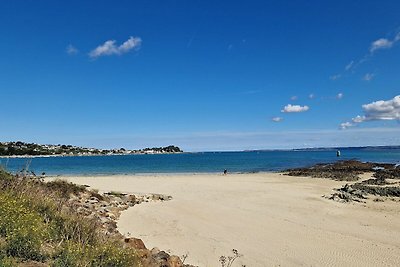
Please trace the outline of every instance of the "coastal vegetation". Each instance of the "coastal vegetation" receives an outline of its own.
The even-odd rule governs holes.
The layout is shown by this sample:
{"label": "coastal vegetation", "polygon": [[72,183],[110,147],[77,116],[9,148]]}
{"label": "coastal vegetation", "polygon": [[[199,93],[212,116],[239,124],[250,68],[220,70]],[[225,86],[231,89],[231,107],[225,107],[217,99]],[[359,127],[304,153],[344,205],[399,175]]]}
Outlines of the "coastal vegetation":
{"label": "coastal vegetation", "polygon": [[179,153],[183,152],[179,147],[171,145],[164,147],[159,147],[147,148],[135,150],[129,150],[124,148],[114,149],[106,149],[88,148],[69,145],[45,145],[33,143],[27,143],[18,141],[16,142],[0,142],[0,156],[28,156],[51,155],[65,155],[63,156],[72,155],[105,155],[128,154],[152,154],[175,153]]}
{"label": "coastal vegetation", "polygon": [[172,198],[166,195],[156,194],[128,194],[116,192],[100,192],[96,190],[89,190],[87,185],[78,185],[59,179],[47,181],[29,176],[13,175],[0,168],[0,266],[65,267],[69,266],[84,267],[126,267],[130,266],[153,267],[163,266],[168,267],[190,267],[191,265],[183,264],[179,257],[154,248],[150,250],[146,248],[142,240],[132,237],[125,237],[117,229],[117,221],[122,211],[137,204],[153,201],[167,201]]}
{"label": "coastal vegetation", "polygon": [[53,266],[57,267],[68,266],[139,266],[140,262],[135,249],[124,247],[120,240],[111,236],[106,236],[100,231],[99,224],[95,219],[84,218],[78,214],[74,210],[68,203],[69,196],[86,190],[84,187],[61,181],[56,181],[47,183],[27,178],[18,178],[0,169],[0,266],[17,266],[23,263],[32,266]]}

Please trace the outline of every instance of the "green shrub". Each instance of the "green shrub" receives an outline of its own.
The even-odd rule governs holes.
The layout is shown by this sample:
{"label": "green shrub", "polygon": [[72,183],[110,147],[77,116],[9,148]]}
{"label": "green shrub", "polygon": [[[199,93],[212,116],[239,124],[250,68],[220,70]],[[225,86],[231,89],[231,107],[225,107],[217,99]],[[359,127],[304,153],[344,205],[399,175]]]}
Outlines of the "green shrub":
{"label": "green shrub", "polygon": [[15,267],[17,266],[17,262],[13,258],[9,257],[1,257],[0,255],[0,266],[3,267]]}
{"label": "green shrub", "polygon": [[75,266],[73,267],[89,266],[88,253],[88,247],[72,242],[66,242],[63,246],[55,255],[55,259],[52,265],[54,267],[64,267]]}
{"label": "green shrub", "polygon": [[51,181],[44,184],[47,188],[54,192],[58,193],[61,197],[66,198],[70,198],[68,197],[72,194],[77,195],[82,192],[86,191],[86,187],[82,185],[77,185],[70,182],[64,181],[66,180],[56,179],[58,180]]}
{"label": "green shrub", "polygon": [[69,240],[74,241],[81,244],[87,245],[91,245],[96,243],[98,238],[98,225],[96,221],[85,218],[83,216],[70,213],[59,215],[52,221],[52,227],[54,235],[57,239],[62,241]]}
{"label": "green shrub", "polygon": [[126,249],[119,243],[106,236],[102,236],[98,222],[94,219],[90,219],[76,213],[74,207],[69,205],[67,200],[70,194],[78,194],[84,192],[91,194],[96,194],[96,192],[91,193],[81,186],[77,186],[63,181],[55,181],[48,184],[36,179],[18,178],[0,170],[0,267],[17,266],[19,262],[30,261],[36,262],[40,261],[56,267],[69,266],[115,267],[140,266],[140,261],[133,249]]}
{"label": "green shrub", "polygon": [[14,176],[13,176],[7,172],[1,167],[0,168],[0,188],[3,189],[11,185],[14,180]]}
{"label": "green shrub", "polygon": [[135,252],[131,249],[123,249],[118,247],[113,244],[105,244],[105,245],[93,248],[93,254],[91,264],[91,266],[107,267],[111,266],[115,267],[119,267],[138,266],[138,258]]}
{"label": "green shrub", "polygon": [[5,247],[5,250],[8,256],[16,257],[25,260],[29,260],[42,261],[45,257],[41,254],[40,249],[41,243],[37,236],[33,235],[30,233],[24,233],[19,231],[11,234],[7,237],[7,243]]}
{"label": "green shrub", "polygon": [[81,267],[85,266],[100,267],[129,267],[140,266],[138,258],[134,250],[121,248],[118,244],[109,243],[101,244],[94,246],[83,246],[77,243],[71,242],[66,242],[62,249],[58,252],[52,265],[54,267],[65,267],[72,266]]}
{"label": "green shrub", "polygon": [[5,238],[6,242],[4,249],[7,255],[24,259],[40,260],[44,259],[40,252],[41,245],[49,236],[48,228],[39,214],[29,207],[29,199],[21,197],[17,197],[8,192],[0,192],[0,214],[3,214],[0,218],[0,236]]}
{"label": "green shrub", "polygon": [[3,267],[12,267],[17,266],[15,261],[12,257],[8,257],[6,254],[5,247],[6,244],[4,240],[2,238],[0,241],[0,266]]}

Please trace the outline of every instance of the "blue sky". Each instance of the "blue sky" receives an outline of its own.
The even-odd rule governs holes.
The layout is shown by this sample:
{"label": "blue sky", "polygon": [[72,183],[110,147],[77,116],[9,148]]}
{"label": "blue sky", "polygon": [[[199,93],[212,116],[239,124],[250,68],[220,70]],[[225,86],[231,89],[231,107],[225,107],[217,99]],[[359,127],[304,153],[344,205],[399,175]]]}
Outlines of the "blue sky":
{"label": "blue sky", "polygon": [[119,147],[134,148],[175,144],[188,151],[309,147],[316,146],[387,145],[400,144],[400,98],[396,98],[400,93],[400,1],[157,1],[0,1],[0,90],[2,102],[1,108],[0,141],[17,140],[44,143],[61,143],[108,148]]}

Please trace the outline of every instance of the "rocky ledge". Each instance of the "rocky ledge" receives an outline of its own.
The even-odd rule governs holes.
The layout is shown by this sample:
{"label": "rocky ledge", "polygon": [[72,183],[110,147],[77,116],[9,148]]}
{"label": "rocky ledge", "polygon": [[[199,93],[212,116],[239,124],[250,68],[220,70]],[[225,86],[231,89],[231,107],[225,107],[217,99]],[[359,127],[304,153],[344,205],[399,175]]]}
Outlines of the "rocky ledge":
{"label": "rocky ledge", "polygon": [[153,267],[157,266],[168,267],[193,267],[193,266],[185,264],[182,261],[177,255],[170,255],[164,251],[161,251],[157,248],[147,249],[145,245],[141,239],[126,237],[117,231],[117,221],[121,214],[121,212],[129,208],[144,202],[159,201],[167,201],[172,199],[171,196],[160,194],[129,194],[117,192],[111,192],[99,193],[95,191],[86,190],[76,195],[71,194],[68,201],[70,206],[74,207],[78,214],[82,215],[87,218],[96,220],[101,226],[102,231],[107,235],[122,240],[125,247],[135,248],[142,261],[143,267]]}
{"label": "rocky ledge", "polygon": [[71,206],[75,207],[77,213],[89,218],[97,219],[101,224],[105,234],[110,235],[118,233],[116,225],[116,221],[120,216],[121,212],[127,209],[143,202],[172,200],[172,197],[160,194],[146,194],[142,195],[138,194],[128,194],[116,192],[106,192],[102,194],[92,191],[85,191],[77,195],[71,195],[68,201]]}
{"label": "rocky ledge", "polygon": [[290,169],[286,170],[286,174],[292,176],[304,176],[318,178],[326,178],[334,180],[343,181],[356,181],[359,179],[359,175],[366,172],[373,172],[379,169],[393,169],[395,165],[393,164],[387,164],[366,162],[362,162],[355,160],[348,160],[346,161],[339,161],[334,163],[322,164],[317,164],[311,167],[299,168]]}
{"label": "rocky ledge", "polygon": [[329,198],[340,202],[351,202],[349,201],[363,202],[370,197],[373,197],[375,202],[381,202],[387,199],[395,201],[400,201],[400,166],[394,166],[390,169],[376,169],[372,177],[372,178],[351,184],[347,184],[340,188],[335,190],[336,192],[332,194]]}
{"label": "rocky ledge", "polygon": [[[352,183],[348,183],[339,189],[335,189],[335,192],[326,198],[341,202],[349,202],[354,201],[359,202],[363,202],[370,197],[374,197],[374,201],[382,201],[389,199],[396,201],[400,201],[400,166],[393,164],[374,163],[368,162],[362,162],[354,160],[350,160],[327,164],[320,164],[307,168],[288,169],[285,175],[296,176],[305,176],[319,178],[324,178],[341,181],[354,182]],[[359,175],[365,173],[373,173],[372,178],[361,181]]]}

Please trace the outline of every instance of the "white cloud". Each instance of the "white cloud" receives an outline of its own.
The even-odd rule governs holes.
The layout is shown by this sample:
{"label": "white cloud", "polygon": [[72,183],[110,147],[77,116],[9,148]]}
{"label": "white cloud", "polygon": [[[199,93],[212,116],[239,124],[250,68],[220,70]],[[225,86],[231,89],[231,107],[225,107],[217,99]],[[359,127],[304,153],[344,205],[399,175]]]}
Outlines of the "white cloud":
{"label": "white cloud", "polygon": [[341,76],[341,74],[338,74],[330,76],[331,81],[332,80],[336,80],[340,78]]}
{"label": "white cloud", "polygon": [[336,99],[342,99],[344,95],[342,94],[344,93],[339,93],[336,95]]}
{"label": "white cloud", "polygon": [[281,117],[273,117],[271,120],[274,122],[279,122],[283,121],[283,118]]}
{"label": "white cloud", "polygon": [[363,76],[362,80],[366,81],[370,81],[374,78],[375,74],[373,73],[367,73]]}
{"label": "white cloud", "polygon": [[70,44],[69,44],[66,49],[67,54],[72,55],[76,55],[79,51],[77,48]]}
{"label": "white cloud", "polygon": [[309,110],[309,107],[305,105],[306,106],[295,105],[287,104],[281,111],[281,112],[286,113],[295,113],[304,112]]}
{"label": "white cloud", "polygon": [[347,71],[351,69],[353,67],[354,63],[353,59],[352,61],[345,66],[345,70]]}
{"label": "white cloud", "polygon": [[128,52],[133,49],[138,49],[140,46],[142,42],[141,38],[137,37],[132,37],[132,35],[129,39],[122,44],[118,46],[116,45],[116,41],[114,40],[109,40],[107,41],[103,44],[97,47],[90,52],[89,55],[92,58],[97,58],[101,56],[118,55],[120,55]]}
{"label": "white cloud", "polygon": [[365,115],[365,120],[400,120],[400,95],[398,95],[393,98],[393,99],[385,101],[383,100],[373,102],[368,104],[362,105]]}
{"label": "white cloud", "polygon": [[[350,61],[345,67],[345,72],[350,71],[348,70],[353,70],[374,56],[374,52],[378,50],[387,49],[389,49],[393,47],[396,43],[400,41],[400,31],[395,34],[393,38],[381,38],[374,41],[370,44],[369,53],[363,56],[362,58],[355,60]],[[329,78],[332,80],[336,80],[340,78],[342,74],[335,74],[337,75],[333,75]]]}
{"label": "white cloud", "polygon": [[354,123],[360,123],[366,120],[366,117],[365,116],[361,116],[357,115],[354,119],[353,117],[352,120]]}
{"label": "white cloud", "polygon": [[355,125],[349,122],[344,122],[346,123],[341,123],[340,125],[340,129],[344,129],[343,130],[353,126]]}
{"label": "white cloud", "polygon": [[397,34],[394,39],[394,42],[400,41],[400,32],[398,33]]}
{"label": "white cloud", "polygon": [[[381,38],[373,42],[372,43],[370,47],[370,52],[372,53],[376,51],[376,50],[387,49],[392,47],[394,42],[389,40],[385,38]],[[394,40],[396,40],[397,36],[396,37]]]}
{"label": "white cloud", "polygon": [[[367,104],[361,105],[364,113],[363,117],[359,115],[351,119],[353,123],[348,123],[353,125],[368,121],[387,120],[395,120],[400,121],[400,94],[392,99],[384,101],[384,100],[377,101]],[[345,124],[347,123],[343,123],[339,125],[342,129],[346,129],[350,126]]]}
{"label": "white cloud", "polygon": [[292,96],[290,99],[293,101],[298,99],[298,97],[296,96]]}
{"label": "white cloud", "polygon": [[308,99],[311,99],[315,98],[315,95],[311,93],[311,95],[310,93],[308,97],[310,98]]}

